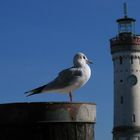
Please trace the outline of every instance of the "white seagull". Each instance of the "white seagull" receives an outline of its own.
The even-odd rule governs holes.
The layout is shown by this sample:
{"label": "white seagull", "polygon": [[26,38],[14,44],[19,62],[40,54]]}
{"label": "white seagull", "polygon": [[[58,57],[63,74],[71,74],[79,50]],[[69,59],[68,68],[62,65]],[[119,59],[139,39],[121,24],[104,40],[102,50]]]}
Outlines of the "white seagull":
{"label": "white seagull", "polygon": [[73,61],[74,66],[70,68],[64,70],[60,72],[56,78],[52,81],[47,84],[42,86],[29,91],[24,93],[27,93],[27,96],[32,96],[30,95],[38,94],[46,92],[56,92],[65,93],[69,93],[69,97],[71,102],[72,102],[72,92],[77,89],[83,86],[89,79],[91,75],[91,70],[88,64],[92,63],[91,61],[87,59],[86,55],[80,52],[74,56]]}

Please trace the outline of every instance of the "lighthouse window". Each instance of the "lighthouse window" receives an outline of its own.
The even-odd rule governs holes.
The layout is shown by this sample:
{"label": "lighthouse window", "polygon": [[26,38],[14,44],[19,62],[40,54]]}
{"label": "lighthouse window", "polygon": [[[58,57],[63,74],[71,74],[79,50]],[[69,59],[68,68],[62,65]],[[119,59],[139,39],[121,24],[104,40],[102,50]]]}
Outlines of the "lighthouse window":
{"label": "lighthouse window", "polygon": [[121,96],[121,100],[120,101],[122,105],[124,101],[124,100],[123,96]]}
{"label": "lighthouse window", "polygon": [[130,59],[131,63],[132,65],[133,63],[133,59],[132,55]]}
{"label": "lighthouse window", "polygon": [[120,55],[119,60],[121,65],[123,63],[123,59]]}
{"label": "lighthouse window", "polygon": [[136,122],[135,114],[133,114],[132,117],[132,121],[135,122]]}

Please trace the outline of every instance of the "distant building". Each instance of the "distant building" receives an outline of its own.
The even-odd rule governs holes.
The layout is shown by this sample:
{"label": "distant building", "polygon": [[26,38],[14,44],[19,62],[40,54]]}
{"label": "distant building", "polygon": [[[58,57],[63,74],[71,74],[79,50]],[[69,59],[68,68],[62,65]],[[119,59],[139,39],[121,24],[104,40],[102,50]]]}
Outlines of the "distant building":
{"label": "distant building", "polygon": [[125,3],[124,5],[124,17],[117,20],[118,26],[118,32],[117,36],[111,39],[110,40],[110,44],[112,57],[114,68],[114,121],[113,136],[113,140],[140,140],[140,35],[135,34],[135,19],[131,18],[127,16],[127,7]]}

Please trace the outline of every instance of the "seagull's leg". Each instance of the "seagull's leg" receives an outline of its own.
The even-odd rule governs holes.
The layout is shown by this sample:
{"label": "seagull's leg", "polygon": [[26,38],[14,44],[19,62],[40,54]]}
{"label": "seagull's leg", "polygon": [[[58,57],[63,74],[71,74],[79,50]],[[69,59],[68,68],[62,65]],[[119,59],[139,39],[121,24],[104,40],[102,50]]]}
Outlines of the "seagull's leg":
{"label": "seagull's leg", "polygon": [[72,103],[72,92],[69,92],[70,103],[71,101]]}

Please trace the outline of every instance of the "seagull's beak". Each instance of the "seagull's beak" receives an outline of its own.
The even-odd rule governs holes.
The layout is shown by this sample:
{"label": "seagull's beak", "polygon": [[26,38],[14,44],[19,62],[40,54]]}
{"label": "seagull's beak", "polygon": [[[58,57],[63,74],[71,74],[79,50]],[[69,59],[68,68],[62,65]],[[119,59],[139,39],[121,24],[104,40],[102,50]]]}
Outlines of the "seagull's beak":
{"label": "seagull's beak", "polygon": [[93,64],[93,62],[89,60],[87,60],[87,64]]}

